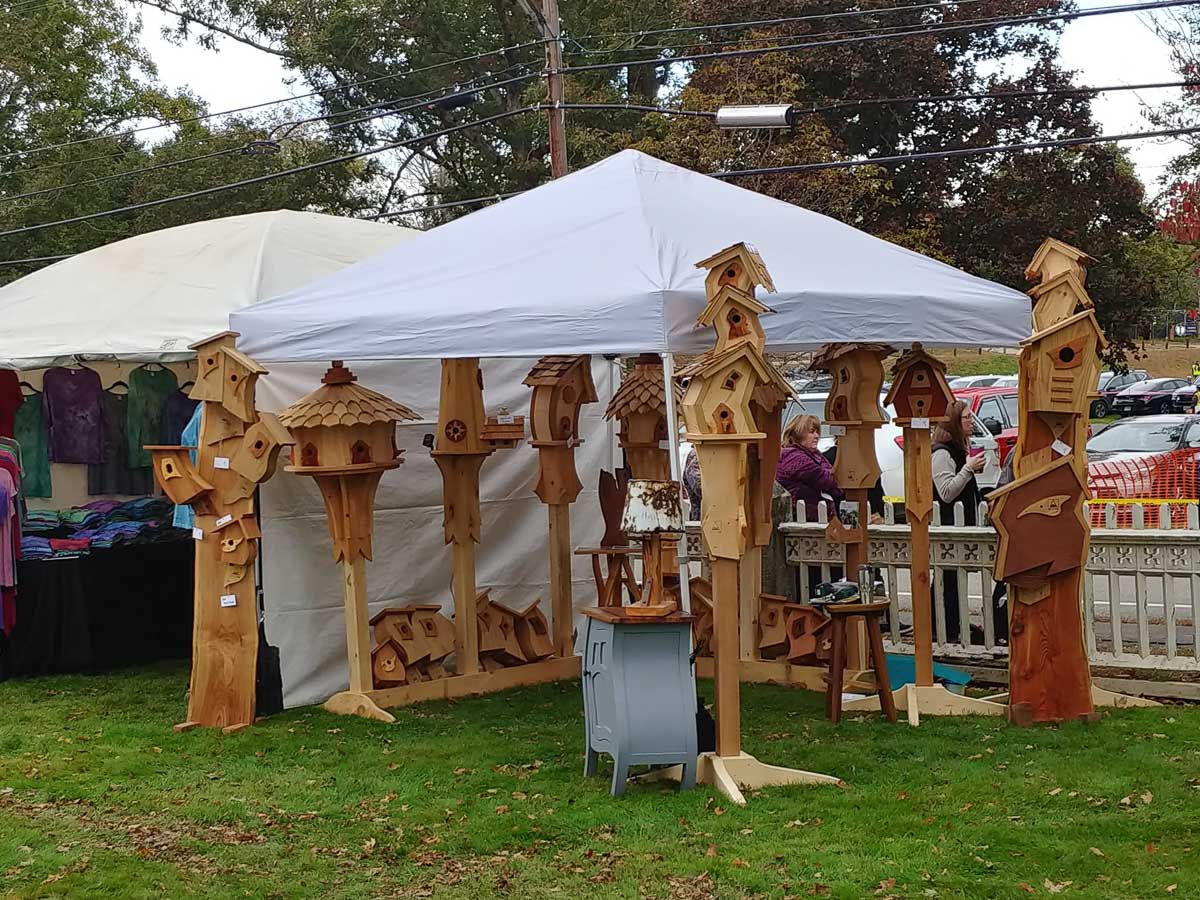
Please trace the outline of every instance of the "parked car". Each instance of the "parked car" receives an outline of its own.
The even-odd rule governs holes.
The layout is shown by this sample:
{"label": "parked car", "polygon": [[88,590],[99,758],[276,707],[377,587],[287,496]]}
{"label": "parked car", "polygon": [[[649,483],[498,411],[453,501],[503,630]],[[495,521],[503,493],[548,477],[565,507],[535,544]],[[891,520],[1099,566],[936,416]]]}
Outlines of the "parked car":
{"label": "parked car", "polygon": [[970,376],[961,376],[949,379],[948,384],[952,390],[956,390],[977,387],[987,387],[994,386],[998,380],[1010,376],[990,375],[974,375]]}
{"label": "parked car", "polygon": [[959,389],[954,391],[955,398],[964,400],[981,423],[984,429],[996,438],[999,461],[1002,467],[1016,442],[1018,423],[1018,393],[1015,387],[997,387]]}
{"label": "parked car", "polygon": [[[875,446],[877,459],[881,469],[881,484],[885,497],[904,497],[903,462],[903,430],[894,423],[895,409],[885,405],[884,410],[887,421],[876,430]],[[981,491],[991,490],[998,484],[1001,465],[997,441],[976,414],[972,446],[986,453],[985,469],[976,477]],[[785,425],[794,417],[801,414],[812,414],[822,420],[821,438],[818,447],[823,452],[834,444],[835,438],[823,418],[826,394],[806,394],[800,395],[786,407],[783,420]]]}
{"label": "parked car", "polygon": [[1183,458],[1186,471],[1182,470],[1178,460],[1167,466],[1146,465],[1158,457],[1164,457],[1176,451],[1191,451],[1196,464],[1200,464],[1200,416],[1169,414],[1124,419],[1114,422],[1094,434],[1087,444],[1089,479],[1094,495],[1100,498],[1146,498],[1191,497],[1197,493],[1196,469],[1189,466]]}
{"label": "parked car", "polygon": [[1147,370],[1137,369],[1121,373],[1109,371],[1102,372],[1099,377],[1097,390],[1101,396],[1091,402],[1089,409],[1090,418],[1100,418],[1110,414],[1113,400],[1119,392],[1136,383],[1150,379]]}
{"label": "parked car", "polygon": [[1196,377],[1189,380],[1187,385],[1178,389],[1172,394],[1171,403],[1171,411],[1179,413],[1190,413],[1195,406],[1196,396],[1200,389],[1200,377]]}
{"label": "parked car", "polygon": [[1120,416],[1159,414],[1170,411],[1172,403],[1172,396],[1177,389],[1188,386],[1189,382],[1182,378],[1154,378],[1140,381],[1118,392],[1111,403],[1112,412]]}

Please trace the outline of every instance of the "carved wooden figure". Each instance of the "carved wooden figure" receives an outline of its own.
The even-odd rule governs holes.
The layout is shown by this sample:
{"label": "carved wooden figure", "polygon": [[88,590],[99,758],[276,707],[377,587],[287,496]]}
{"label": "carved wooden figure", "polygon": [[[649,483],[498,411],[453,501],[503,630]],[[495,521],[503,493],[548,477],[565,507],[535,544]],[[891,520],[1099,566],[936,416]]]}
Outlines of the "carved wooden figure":
{"label": "carved wooden figure", "polygon": [[454,597],[456,637],[456,670],[458,675],[471,675],[480,671],[476,611],[476,579],[475,544],[481,540],[479,482],[482,463],[497,447],[514,447],[521,437],[513,438],[518,429],[524,433],[524,417],[503,415],[489,418],[484,414],[482,373],[477,358],[442,359],[441,387],[438,422],[432,453],[443,479],[444,533],[446,543],[451,544],[453,557],[452,586]]}
{"label": "carved wooden figure", "polygon": [[699,781],[715,784],[735,803],[746,803],[740,787],[837,781],[829,777],[766,766],[741,751],[740,740],[739,668],[741,649],[739,638],[739,563],[756,538],[752,497],[757,495],[756,477],[762,477],[761,456],[755,473],[751,472],[752,448],[767,437],[755,417],[755,391],[765,386],[787,398],[792,389],[764,356],[763,332],[756,319],[766,308],[753,299],[755,285],[774,288],[759,255],[744,244],[734,245],[697,264],[710,270],[705,282],[707,303],[699,324],[711,324],[716,332],[716,346],[679,371],[679,378],[688,378],[681,409],[700,464],[704,500],[701,521],[712,572],[713,643],[717,723],[717,750],[700,758]]}
{"label": "carved wooden figure", "polygon": [[[162,489],[174,502],[192,504],[195,514],[196,555],[194,601],[193,654],[187,720],[176,728],[182,730],[200,725],[235,730],[248,726],[255,715],[255,679],[258,643],[256,585],[253,570],[260,535],[254,516],[253,487],[271,476],[280,449],[291,441],[289,434],[269,416],[260,417],[255,408],[256,379],[267,371],[233,347],[237,334],[225,332],[191,346],[197,353],[199,375],[190,396],[204,403],[198,447],[151,447],[154,473]],[[253,467],[238,464],[260,440],[262,444]]]}
{"label": "carved wooden figure", "polygon": [[[355,714],[388,722],[395,721],[367,695],[374,688],[370,652],[365,563],[371,557],[375,493],[383,473],[399,466],[403,460],[395,440],[396,424],[420,418],[412,410],[376,392],[357,385],[355,376],[337,360],[322,378],[323,386],[289,406],[279,417],[280,424],[290,430],[296,442],[288,472],[314,477],[324,499],[335,560],[342,563],[348,658],[350,666],[349,689],[330,698],[325,707],[334,713]],[[405,654],[413,651],[396,633],[391,636]],[[406,665],[419,661],[409,655]]]}
{"label": "carved wooden figure", "polygon": [[538,360],[523,382],[533,389],[530,407],[531,443],[539,454],[539,475],[534,491],[542,502],[547,505],[550,573],[550,588],[556,648],[559,655],[565,657],[572,653],[573,596],[571,562],[570,507],[583,488],[575,468],[575,449],[581,442],[579,435],[579,417],[582,406],[598,400],[591,374],[591,357],[587,355],[574,356],[548,356]]}

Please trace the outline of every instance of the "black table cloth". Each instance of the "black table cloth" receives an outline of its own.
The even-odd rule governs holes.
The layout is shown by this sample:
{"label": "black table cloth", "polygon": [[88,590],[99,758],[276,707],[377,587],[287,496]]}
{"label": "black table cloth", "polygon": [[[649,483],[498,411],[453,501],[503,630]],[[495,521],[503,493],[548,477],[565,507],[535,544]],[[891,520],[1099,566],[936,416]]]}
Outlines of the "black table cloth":
{"label": "black table cloth", "polygon": [[92,672],[166,659],[190,657],[193,609],[193,544],[192,540],[99,550],[81,558],[28,560],[18,562],[17,620],[5,653],[7,676],[24,676],[76,672]]}

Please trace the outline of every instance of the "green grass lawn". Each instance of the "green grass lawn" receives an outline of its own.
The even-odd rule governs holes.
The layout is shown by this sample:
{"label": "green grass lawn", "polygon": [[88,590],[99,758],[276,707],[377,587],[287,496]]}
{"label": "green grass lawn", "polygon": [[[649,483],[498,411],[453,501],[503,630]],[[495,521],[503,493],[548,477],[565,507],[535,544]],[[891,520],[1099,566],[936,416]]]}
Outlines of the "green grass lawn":
{"label": "green grass lawn", "polygon": [[870,718],[851,718],[835,729],[821,718],[820,696],[761,685],[743,689],[745,748],[765,761],[837,774],[847,786],[763,790],[740,810],[706,787],[682,795],[658,786],[633,787],[623,800],[609,797],[607,778],[582,779],[582,709],[577,681],[401,710],[392,726],[310,710],[288,712],[232,737],[204,730],[175,735],[169,726],[183,717],[186,672],[175,667],[96,677],[65,677],[0,684],[0,894],[24,897],[445,897],[449,898],[972,897],[1081,896],[1107,898],[1200,897],[1200,710],[1182,707],[1106,712],[1098,724],[1014,729],[997,719],[925,720],[919,730]]}

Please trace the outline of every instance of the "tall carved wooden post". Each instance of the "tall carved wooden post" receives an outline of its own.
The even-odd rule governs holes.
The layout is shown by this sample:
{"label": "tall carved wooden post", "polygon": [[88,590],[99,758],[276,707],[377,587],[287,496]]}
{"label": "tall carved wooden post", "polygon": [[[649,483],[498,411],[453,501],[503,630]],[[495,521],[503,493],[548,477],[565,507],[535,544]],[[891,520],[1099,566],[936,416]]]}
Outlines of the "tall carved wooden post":
{"label": "tall carved wooden post", "polygon": [[191,505],[195,513],[194,536],[196,540],[193,642],[193,658],[187,720],[176,726],[177,731],[199,726],[237,730],[252,724],[255,713],[255,683],[258,640],[258,617],[254,566],[260,534],[254,510],[254,489],[273,475],[280,450],[292,442],[289,433],[274,416],[255,410],[255,384],[266,370],[233,347],[237,334],[227,331],[192,346],[198,357],[198,375],[190,397],[203,403],[201,432],[195,465],[186,446],[150,446],[156,480],[173,503]]}
{"label": "tall carved wooden post", "polygon": [[[738,566],[748,547],[757,544],[761,526],[760,485],[751,475],[752,458],[762,474],[774,475],[769,452],[762,446],[769,436],[756,419],[756,412],[766,406],[773,413],[791,391],[785,380],[764,357],[765,336],[757,317],[769,309],[753,297],[755,285],[773,287],[759,254],[739,243],[698,264],[711,270],[706,280],[707,303],[698,323],[716,328],[716,346],[679,372],[679,377],[689,379],[681,407],[690,439],[697,448],[703,491],[702,525],[711,562],[717,721],[717,751],[700,758],[699,781],[714,784],[734,802],[744,804],[741,788],[780,784],[837,782],[828,776],[766,766],[740,750]],[[769,530],[769,502],[765,512]]]}
{"label": "tall carved wooden post", "polygon": [[[834,470],[835,481],[845,491],[847,500],[858,505],[858,525],[847,529],[835,515],[830,521],[826,537],[846,544],[846,579],[855,581],[858,567],[868,563],[868,524],[870,516],[867,493],[880,479],[881,471],[875,452],[875,430],[887,420],[880,402],[884,372],[883,360],[894,351],[889,345],[861,343],[826,344],[813,358],[811,369],[831,373],[834,382],[825,404],[825,420],[837,436],[837,451]],[[862,671],[866,666],[866,642],[861,627],[852,627],[847,635],[847,657],[849,668]]]}
{"label": "tall carved wooden post", "polygon": [[[911,563],[910,574],[915,656],[915,682],[893,693],[897,708],[907,710],[910,725],[919,725],[920,715],[1002,714],[1005,708],[999,704],[955,694],[934,683],[933,672],[929,528],[934,498],[932,481],[930,427],[944,421],[953,396],[946,382],[944,363],[923,351],[918,342],[897,361],[890,390],[884,402],[896,408],[895,422],[903,428],[905,503],[906,520],[911,532]],[[878,696],[845,705],[846,710],[879,709]]]}
{"label": "tall carved wooden post", "polygon": [[324,705],[329,712],[353,714],[386,722],[394,722],[394,717],[380,708],[369,695],[373,684],[365,563],[372,558],[373,514],[377,487],[384,472],[398,467],[404,460],[396,445],[395,430],[397,423],[420,419],[412,410],[376,392],[355,384],[356,377],[336,360],[322,378],[323,386],[297,401],[280,414],[280,421],[291,430],[298,449],[286,471],[315,478],[324,500],[335,560],[342,563],[350,689],[332,696]]}
{"label": "tall carved wooden post", "polygon": [[999,536],[994,578],[1007,583],[1014,599],[1010,630],[1010,719],[1017,724],[1088,717],[1095,713],[1082,617],[1082,580],[1091,531],[1084,504],[1088,494],[1086,448],[1089,396],[1098,381],[1098,352],[1107,346],[1084,286],[1086,254],[1059,241],[1047,240],[1039,249],[1025,274],[1040,283],[1032,289],[1034,334],[1024,342],[1020,362],[1019,405],[1021,423],[1015,452],[1014,482],[991,493],[991,518]]}
{"label": "tall carved wooden post", "polygon": [[475,546],[481,535],[479,482],[482,464],[498,447],[515,447],[524,437],[524,416],[485,417],[483,402],[483,381],[477,358],[442,359],[441,391],[439,402],[439,415],[432,455],[442,474],[444,489],[444,541],[452,545],[453,563],[452,585],[455,606],[456,648],[456,672],[460,675],[480,672],[476,596],[476,571]]}
{"label": "tall carved wooden post", "polygon": [[598,400],[591,374],[591,356],[546,356],[538,361],[522,383],[534,389],[530,407],[531,444],[539,453],[539,475],[534,491],[548,509],[549,527],[550,587],[556,656],[565,657],[572,655],[573,596],[571,563],[570,506],[581,492],[582,486],[575,467],[575,449],[580,443],[578,424],[581,406]]}

